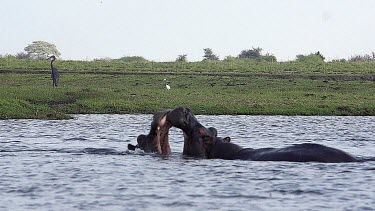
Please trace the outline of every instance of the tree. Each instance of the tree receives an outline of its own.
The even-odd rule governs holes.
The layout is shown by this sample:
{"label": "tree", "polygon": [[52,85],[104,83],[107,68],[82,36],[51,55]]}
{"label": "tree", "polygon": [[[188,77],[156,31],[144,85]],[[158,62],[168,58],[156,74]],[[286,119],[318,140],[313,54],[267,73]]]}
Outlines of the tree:
{"label": "tree", "polygon": [[26,51],[30,58],[35,59],[46,59],[48,55],[54,55],[58,58],[61,54],[60,53],[57,49],[55,45],[44,41],[35,41],[31,44],[30,44],[26,47],[23,49]]}
{"label": "tree", "polygon": [[320,57],[324,62],[325,58],[320,52],[321,51],[318,51],[314,54]]}
{"label": "tree", "polygon": [[217,55],[213,54],[213,53],[212,49],[208,48],[202,49],[204,50],[204,54],[203,58],[204,57],[203,61],[211,60],[214,61],[219,60],[219,57]]}
{"label": "tree", "polygon": [[324,61],[320,55],[314,54],[312,53],[308,55],[303,55],[301,54],[296,56],[296,61],[299,62],[315,63],[324,62]]}
{"label": "tree", "polygon": [[239,53],[238,58],[243,59],[249,59],[260,60],[261,55],[261,51],[264,49],[258,48],[260,47],[256,48],[252,47],[252,49],[244,50],[242,50],[240,54]]}
{"label": "tree", "polygon": [[178,55],[177,60],[176,58],[176,62],[187,62],[187,54],[182,54],[184,55]]}

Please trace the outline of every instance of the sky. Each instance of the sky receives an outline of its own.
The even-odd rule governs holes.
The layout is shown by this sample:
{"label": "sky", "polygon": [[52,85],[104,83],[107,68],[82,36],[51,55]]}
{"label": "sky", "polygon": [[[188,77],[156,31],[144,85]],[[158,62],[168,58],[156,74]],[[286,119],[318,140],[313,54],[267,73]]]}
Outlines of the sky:
{"label": "sky", "polygon": [[236,56],[243,50],[258,47],[262,48],[263,52],[275,55],[279,61],[294,60],[299,53],[305,55],[319,51],[329,60],[343,58],[347,59],[354,55],[371,54],[375,49],[375,0],[206,0],[0,0],[0,54],[17,54],[34,41],[41,40],[55,44],[63,59],[74,60],[91,60],[97,58],[119,58],[125,56],[141,56],[152,61],[174,61],[179,55],[186,54],[189,61],[200,61],[203,57],[205,48],[210,48],[222,59],[229,55]]}

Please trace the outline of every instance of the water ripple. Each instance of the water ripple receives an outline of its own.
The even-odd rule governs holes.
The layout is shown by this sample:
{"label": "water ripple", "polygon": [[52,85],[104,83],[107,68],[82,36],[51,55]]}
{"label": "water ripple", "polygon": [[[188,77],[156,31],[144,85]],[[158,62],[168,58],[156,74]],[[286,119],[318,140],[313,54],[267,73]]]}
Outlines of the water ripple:
{"label": "water ripple", "polygon": [[197,115],[201,123],[218,129],[219,136],[231,136],[233,142],[245,147],[282,147],[292,144],[308,142],[318,143],[339,148],[362,158],[364,162],[331,164],[312,163],[263,162],[216,160],[207,160],[182,157],[183,139],[182,131],[171,128],[170,139],[173,155],[161,156],[140,151],[132,152],[127,151],[127,143],[136,143],[136,137],[149,131],[152,115],[77,115],[71,120],[56,121],[40,120],[0,120],[0,190],[0,210],[168,210],[279,210],[283,209],[298,210],[371,210],[375,202],[373,184],[374,179],[375,129],[375,117],[345,117],[269,116],[233,116],[229,115],[215,116]]}

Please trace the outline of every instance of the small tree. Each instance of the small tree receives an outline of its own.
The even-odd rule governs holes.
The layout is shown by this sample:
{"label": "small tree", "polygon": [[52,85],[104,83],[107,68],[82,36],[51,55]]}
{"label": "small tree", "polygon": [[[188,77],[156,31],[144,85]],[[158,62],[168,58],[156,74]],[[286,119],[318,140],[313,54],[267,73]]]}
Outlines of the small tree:
{"label": "small tree", "polygon": [[306,56],[307,55],[303,55],[301,54],[296,56],[296,61],[298,62],[302,62],[315,63],[324,62],[324,61],[321,56],[312,53],[310,54]]}
{"label": "small tree", "polygon": [[261,51],[264,49],[258,48],[260,47],[256,48],[252,47],[252,49],[244,50],[242,50],[240,54],[239,53],[238,58],[243,59],[249,59],[260,60],[261,55]]}
{"label": "small tree", "polygon": [[30,58],[35,59],[44,59],[49,55],[54,55],[57,57],[59,57],[61,55],[59,51],[57,49],[55,45],[44,41],[35,41],[31,44],[30,44],[26,47],[23,49],[26,51]]}
{"label": "small tree", "polygon": [[187,54],[182,54],[184,55],[178,55],[177,60],[176,58],[176,62],[187,62]]}
{"label": "small tree", "polygon": [[320,57],[324,62],[325,58],[320,52],[321,51],[318,51],[314,54]]}
{"label": "small tree", "polygon": [[203,61],[209,61],[207,60],[215,61],[219,60],[219,57],[217,55],[213,54],[213,53],[212,49],[208,48],[202,49],[204,50],[204,54],[203,58],[204,57]]}

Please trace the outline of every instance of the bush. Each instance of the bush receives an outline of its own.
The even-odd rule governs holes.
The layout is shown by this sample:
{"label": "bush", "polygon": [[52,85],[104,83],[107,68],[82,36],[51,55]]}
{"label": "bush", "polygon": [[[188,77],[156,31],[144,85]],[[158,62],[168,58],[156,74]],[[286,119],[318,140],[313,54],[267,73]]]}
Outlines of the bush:
{"label": "bush", "polygon": [[18,52],[20,53],[17,53],[15,57],[18,59],[30,59],[30,55],[26,53],[22,52]]}
{"label": "bush", "polygon": [[244,50],[241,51],[237,58],[239,59],[243,59],[252,60],[260,62],[262,61],[269,62],[276,62],[277,60],[275,56],[271,54],[267,53],[265,54],[267,55],[262,55],[262,53],[261,53],[263,49],[258,47],[256,48],[252,47],[252,49]]}
{"label": "bush", "polygon": [[303,55],[301,54],[296,56],[296,60],[297,62],[314,63],[320,63],[324,62],[324,61],[320,55],[315,54]]}
{"label": "bush", "polygon": [[275,56],[271,54],[267,53],[267,54],[263,56],[263,54],[260,58],[261,61],[272,62],[277,62],[277,60]]}
{"label": "bush", "polygon": [[244,50],[242,50],[240,54],[239,53],[238,58],[243,59],[249,59],[260,60],[261,54],[262,49],[258,47],[259,48],[256,48],[252,47],[252,49]]}
{"label": "bush", "polygon": [[349,62],[364,62],[375,61],[375,52],[372,52],[372,55],[370,55],[366,54],[362,56],[363,55],[356,55],[352,56],[349,60]]}
{"label": "bush", "polygon": [[237,58],[233,56],[229,55],[230,56],[226,56],[223,61],[226,62],[233,62],[237,60]]}
{"label": "bush", "polygon": [[125,56],[123,57],[122,57],[118,59],[116,59],[117,61],[126,62],[147,62],[149,61],[144,58],[145,57],[139,56]]}

